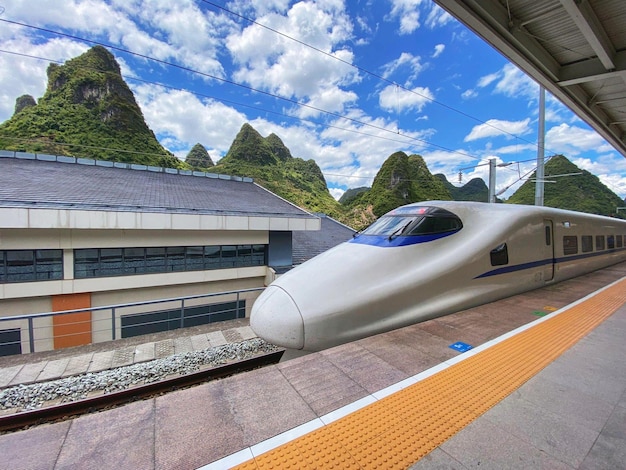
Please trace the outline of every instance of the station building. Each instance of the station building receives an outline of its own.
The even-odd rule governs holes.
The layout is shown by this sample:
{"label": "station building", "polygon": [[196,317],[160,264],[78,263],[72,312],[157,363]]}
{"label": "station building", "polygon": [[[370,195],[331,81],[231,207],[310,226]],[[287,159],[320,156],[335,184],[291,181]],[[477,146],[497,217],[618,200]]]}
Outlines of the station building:
{"label": "station building", "polygon": [[[54,349],[126,337],[151,331],[149,325],[177,324],[182,316],[193,324],[247,316],[259,290],[273,280],[274,273],[292,265],[292,233],[319,231],[322,218],[301,209],[263,188],[248,178],[68,157],[3,151],[0,157],[0,355]],[[137,305],[119,312],[97,309],[104,306],[242,290],[251,291],[235,296],[189,298],[182,312],[179,304]],[[30,325],[23,319],[2,320],[8,317],[79,309],[86,311],[67,315],[43,316]]]}

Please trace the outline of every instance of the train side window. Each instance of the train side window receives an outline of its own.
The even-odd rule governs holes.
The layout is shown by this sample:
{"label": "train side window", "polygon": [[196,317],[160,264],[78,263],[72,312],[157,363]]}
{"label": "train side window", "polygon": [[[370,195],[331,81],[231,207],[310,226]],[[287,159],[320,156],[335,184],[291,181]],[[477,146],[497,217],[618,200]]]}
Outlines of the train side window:
{"label": "train side window", "polygon": [[546,246],[550,246],[552,237],[551,234],[551,230],[550,226],[545,225],[545,238]]}
{"label": "train side window", "polygon": [[578,253],[578,240],[577,236],[563,236],[563,251],[564,255],[572,255]]}
{"label": "train side window", "polygon": [[491,264],[492,266],[496,266],[507,265],[509,261],[508,258],[508,248],[506,243],[502,243],[495,248],[491,250],[490,254]]}
{"label": "train side window", "polygon": [[622,248],[623,246],[623,242],[622,235],[616,235],[615,239],[616,241],[616,247],[618,248]]}
{"label": "train side window", "polygon": [[614,249],[615,247],[615,238],[613,235],[609,235],[608,237],[607,235],[607,248],[610,249]]}
{"label": "train side window", "polygon": [[596,238],[596,251],[600,251],[605,249],[605,237],[602,235],[597,235]]}
{"label": "train side window", "polygon": [[583,235],[582,237],[581,235],[582,252],[585,253],[593,251],[593,237],[590,235]]}

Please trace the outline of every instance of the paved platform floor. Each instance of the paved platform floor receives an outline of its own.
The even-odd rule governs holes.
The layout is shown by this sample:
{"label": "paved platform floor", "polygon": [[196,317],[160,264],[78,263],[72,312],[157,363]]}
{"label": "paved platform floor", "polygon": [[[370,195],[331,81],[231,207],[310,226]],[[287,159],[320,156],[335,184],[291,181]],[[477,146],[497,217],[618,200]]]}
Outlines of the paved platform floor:
{"label": "paved platform floor", "polygon": [[619,470],[626,468],[626,340],[626,307],[622,307],[617,312],[551,364],[512,394],[410,468],[414,470],[441,469],[562,469]]}

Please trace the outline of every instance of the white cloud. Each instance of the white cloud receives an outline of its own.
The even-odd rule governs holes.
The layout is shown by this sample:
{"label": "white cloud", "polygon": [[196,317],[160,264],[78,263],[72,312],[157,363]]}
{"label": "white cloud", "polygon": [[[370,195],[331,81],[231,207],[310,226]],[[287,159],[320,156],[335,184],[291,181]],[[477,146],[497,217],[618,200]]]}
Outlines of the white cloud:
{"label": "white cloud", "polygon": [[430,11],[427,12],[427,17],[425,22],[427,26],[431,29],[433,29],[444,26],[446,24],[455,20],[450,14],[433,2],[430,2]]}
{"label": "white cloud", "polygon": [[399,29],[398,33],[401,35],[406,35],[414,33],[421,25],[420,20],[421,13],[426,14],[426,25],[431,29],[441,27],[454,19],[444,10],[432,2],[426,2],[422,0],[391,0],[392,8],[386,20],[399,20]]}
{"label": "white cloud", "polygon": [[379,95],[379,104],[383,110],[400,112],[408,110],[414,110],[421,112],[425,105],[433,101],[434,97],[433,93],[426,87],[418,87],[408,90],[393,85],[389,85],[382,90]]}
{"label": "white cloud", "polygon": [[434,49],[434,51],[432,55],[432,58],[436,58],[440,56],[443,52],[445,49],[445,45],[443,44],[437,44]]}
{"label": "white cloud", "polygon": [[463,140],[467,142],[489,137],[502,136],[512,137],[513,136],[526,134],[531,130],[529,127],[530,119],[528,118],[521,121],[508,121],[495,119],[491,119],[482,124],[473,127],[470,133]]}
{"label": "white cloud", "polygon": [[424,66],[421,62],[421,58],[410,53],[402,52],[398,58],[382,66],[383,71],[382,76],[387,79],[401,69],[405,68],[409,68],[409,76],[404,82],[410,84],[415,79],[424,68]]}
{"label": "white cloud", "polygon": [[539,95],[538,91],[540,86],[513,64],[507,62],[504,67],[496,72],[482,76],[478,81],[476,86],[479,88],[485,88],[495,83],[493,90],[494,93],[502,94],[508,97],[517,98],[521,96],[533,101],[537,100]]}
{"label": "white cloud", "polygon": [[507,63],[502,70],[502,75],[495,88],[495,92],[503,94],[509,97],[515,97],[524,96],[532,100],[537,100],[539,87],[531,78],[514,65]]}
{"label": "white cloud", "polygon": [[546,148],[553,152],[565,155],[567,157],[574,157],[585,151],[593,150],[597,152],[609,152],[614,149],[598,134],[594,131],[577,127],[563,123],[547,130],[545,138]]}
{"label": "white cloud", "polygon": [[392,8],[389,14],[389,19],[398,19],[400,23],[399,35],[404,35],[413,33],[420,25],[419,19],[420,17],[420,13],[418,8],[422,2],[422,0],[391,0]]}
{"label": "white cloud", "polygon": [[[312,3],[303,2],[293,5],[286,16],[270,14],[256,20],[260,23],[325,52],[324,54],[256,25],[247,26],[241,32],[233,33],[227,38],[226,44],[235,62],[240,68],[233,73],[234,81],[246,83],[255,88],[265,90],[284,97],[302,99],[308,98],[313,102],[324,102],[323,96],[333,95],[337,100],[332,108],[340,112],[346,104],[355,100],[354,93],[345,92],[342,88],[360,81],[357,69],[349,65],[353,59],[353,53],[341,44],[351,37],[352,27],[350,20],[340,7],[329,2]],[[338,57],[341,61],[328,56]]]}
{"label": "white cloud", "polygon": [[478,96],[478,93],[473,89],[466,89],[461,95],[462,98],[465,99],[469,99],[474,98]]}
{"label": "white cloud", "polygon": [[478,88],[483,88],[490,85],[492,83],[499,78],[500,74],[498,73],[494,73],[486,75],[480,78],[477,84]]}
{"label": "white cloud", "polygon": [[586,170],[595,175],[612,191],[619,195],[626,194],[626,159],[615,152],[601,156],[595,160],[588,158],[574,158],[570,160],[580,168]]}
{"label": "white cloud", "polygon": [[215,162],[225,155],[242,125],[247,121],[247,117],[234,109],[214,100],[208,99],[201,100],[196,96],[186,91],[166,90],[158,86],[150,85],[141,85],[133,88],[136,99],[142,110],[147,123],[163,143],[167,143],[168,148],[183,159],[194,144],[199,142],[206,147]]}

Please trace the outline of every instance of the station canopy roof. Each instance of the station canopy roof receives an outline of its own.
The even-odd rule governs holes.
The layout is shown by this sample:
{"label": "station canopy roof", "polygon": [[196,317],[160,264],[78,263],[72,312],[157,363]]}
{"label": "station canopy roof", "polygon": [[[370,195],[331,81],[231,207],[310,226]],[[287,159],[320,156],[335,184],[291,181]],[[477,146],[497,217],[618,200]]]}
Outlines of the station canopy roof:
{"label": "station canopy roof", "polygon": [[577,114],[626,157],[626,0],[434,0],[442,7],[493,46]]}

